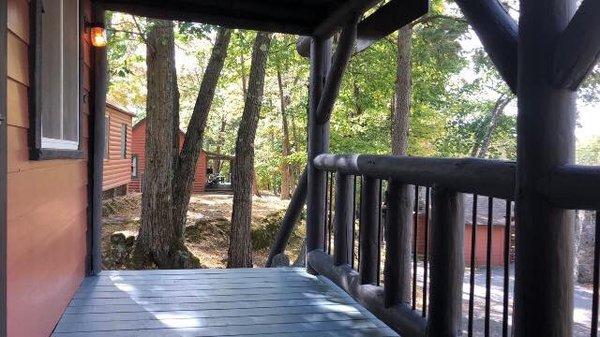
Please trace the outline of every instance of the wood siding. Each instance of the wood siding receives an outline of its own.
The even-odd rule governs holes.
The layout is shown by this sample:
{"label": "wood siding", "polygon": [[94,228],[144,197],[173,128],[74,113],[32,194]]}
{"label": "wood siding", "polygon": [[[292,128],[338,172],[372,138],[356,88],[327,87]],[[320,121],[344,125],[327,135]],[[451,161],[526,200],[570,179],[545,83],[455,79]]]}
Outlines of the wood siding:
{"label": "wood siding", "polygon": [[[85,272],[88,188],[88,124],[90,107],[89,95],[92,74],[90,48],[87,40],[84,45],[84,61],[83,84],[85,99],[84,103],[82,143],[85,154],[85,159],[30,161],[28,145],[29,119],[29,101],[28,92],[30,81],[28,54],[29,40],[29,2],[25,0],[8,0],[8,72],[7,77],[8,107],[8,168],[7,181],[8,217],[7,277],[8,335],[21,337],[49,335],[84,276]],[[83,4],[86,17],[91,17],[91,2],[84,0]]]}
{"label": "wood siding", "polygon": [[[145,164],[145,145],[146,125],[145,120],[142,120],[133,127],[132,136],[132,143],[131,148],[132,155],[137,155],[138,159],[138,172],[137,177],[132,178],[128,189],[133,192],[141,192],[141,187]],[[206,154],[203,150],[198,159],[195,178],[193,184],[192,193],[200,193],[204,192],[206,180],[206,173],[207,165]],[[182,131],[179,135],[180,139],[179,138],[180,149],[183,144],[185,135]]]}
{"label": "wood siding", "polygon": [[[132,115],[129,113],[107,103],[105,115],[107,116],[106,122],[109,123],[109,133],[108,156],[104,161],[103,176],[103,191],[130,184],[131,180],[131,172],[132,124]],[[121,126],[126,124],[127,128],[126,156],[123,160],[121,156]]]}

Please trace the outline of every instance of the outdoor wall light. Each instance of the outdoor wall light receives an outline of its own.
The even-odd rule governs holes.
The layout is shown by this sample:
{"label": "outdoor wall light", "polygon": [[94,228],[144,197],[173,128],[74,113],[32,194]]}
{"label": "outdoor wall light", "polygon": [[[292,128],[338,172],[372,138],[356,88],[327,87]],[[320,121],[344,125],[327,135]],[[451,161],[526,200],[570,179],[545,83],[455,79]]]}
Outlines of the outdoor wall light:
{"label": "outdoor wall light", "polygon": [[95,24],[91,24],[89,25],[90,29],[90,36],[91,44],[95,47],[105,47],[107,44],[107,37],[106,30],[103,25]]}

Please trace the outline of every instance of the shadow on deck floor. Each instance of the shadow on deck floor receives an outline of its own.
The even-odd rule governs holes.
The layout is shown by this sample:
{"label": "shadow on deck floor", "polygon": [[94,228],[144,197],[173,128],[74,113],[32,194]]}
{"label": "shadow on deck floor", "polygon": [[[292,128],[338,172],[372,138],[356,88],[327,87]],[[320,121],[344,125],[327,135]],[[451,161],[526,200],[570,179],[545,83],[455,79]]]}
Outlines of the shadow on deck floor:
{"label": "shadow on deck floor", "polygon": [[246,269],[106,271],[99,276],[86,278],[75,295],[53,333],[55,337],[72,336],[90,337],[95,336],[145,336],[283,336],[288,337],[303,336],[399,336],[329,281],[308,274],[302,269]]}

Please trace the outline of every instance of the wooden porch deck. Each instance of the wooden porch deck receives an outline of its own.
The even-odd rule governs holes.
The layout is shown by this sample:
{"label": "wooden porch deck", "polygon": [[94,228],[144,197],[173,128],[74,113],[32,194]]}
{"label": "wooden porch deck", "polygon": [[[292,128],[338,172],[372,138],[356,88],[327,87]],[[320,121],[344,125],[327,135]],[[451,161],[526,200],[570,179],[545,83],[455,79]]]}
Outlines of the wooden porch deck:
{"label": "wooden porch deck", "polygon": [[96,336],[278,336],[292,337],[331,336],[398,336],[397,334],[354,301],[351,297],[327,279],[310,275],[303,269],[270,269],[106,271],[95,277],[86,278],[70,303],[53,333],[54,337],[73,336],[91,337]]}

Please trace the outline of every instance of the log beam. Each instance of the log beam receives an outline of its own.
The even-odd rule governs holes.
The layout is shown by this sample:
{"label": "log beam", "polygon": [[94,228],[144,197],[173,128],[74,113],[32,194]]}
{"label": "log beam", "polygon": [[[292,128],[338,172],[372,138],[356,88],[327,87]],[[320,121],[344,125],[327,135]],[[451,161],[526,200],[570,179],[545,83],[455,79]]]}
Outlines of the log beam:
{"label": "log beam", "polygon": [[553,81],[555,85],[561,88],[568,88],[575,91],[581,83],[592,70],[600,57],[600,1],[596,0],[584,0],[567,27],[560,37],[555,48],[553,63]]}
{"label": "log beam", "polygon": [[310,87],[309,100],[308,126],[307,163],[307,222],[306,226],[307,246],[307,251],[311,251],[317,249],[324,249],[325,202],[326,184],[326,172],[318,169],[314,165],[313,159],[320,154],[326,153],[329,148],[329,123],[320,124],[316,121],[316,112],[321,95],[326,75],[330,65],[331,45],[331,39],[312,38],[311,47]]}
{"label": "log beam", "polygon": [[317,36],[323,38],[329,38],[336,32],[347,24],[348,18],[355,17],[360,17],[363,13],[382,0],[348,0],[341,5],[330,15],[318,25],[311,33],[312,36]]}
{"label": "log beam", "polygon": [[517,93],[517,70],[518,28],[517,24],[510,16],[498,0],[482,0],[478,1],[470,0],[456,0],[456,2],[481,41],[488,55],[495,65],[503,79],[505,80],[513,93]]}
{"label": "log beam", "polygon": [[429,0],[391,0],[372,14],[367,17],[359,23],[358,28],[360,34],[357,39],[356,48],[357,53],[367,48],[375,42],[417,19],[427,13],[429,9]]}
{"label": "log beam", "polygon": [[273,258],[277,255],[284,252],[292,233],[306,203],[307,183],[307,170],[305,168],[300,178],[281,223],[281,228],[280,228],[276,239],[270,250],[265,267],[272,267]]}
{"label": "log beam", "polygon": [[344,73],[354,48],[357,33],[356,28],[358,17],[356,16],[342,31],[334,56],[333,63],[329,70],[323,92],[320,98],[316,113],[317,123],[322,124],[329,121],[336,99],[338,95]]}
{"label": "log beam", "polygon": [[[428,0],[391,0],[359,23],[357,29],[357,42],[355,52],[359,52],[369,47],[372,43],[386,36],[427,13],[428,7]],[[310,52],[310,37],[300,37],[297,42],[297,51],[301,56],[308,57]]]}
{"label": "log beam", "polygon": [[575,158],[575,140],[576,94],[569,89],[556,87],[551,81],[552,57],[556,43],[576,11],[576,0],[521,0],[519,30],[518,70],[517,163],[516,217],[515,236],[516,240],[513,326],[515,337],[540,336],[568,337],[573,335],[573,305],[574,217],[572,212],[553,205],[542,193],[551,174],[557,167],[573,163]]}

